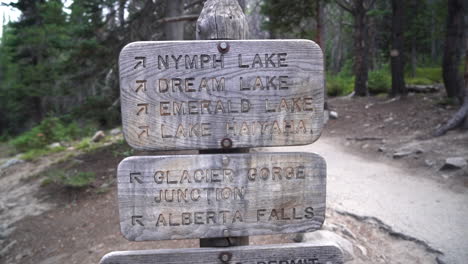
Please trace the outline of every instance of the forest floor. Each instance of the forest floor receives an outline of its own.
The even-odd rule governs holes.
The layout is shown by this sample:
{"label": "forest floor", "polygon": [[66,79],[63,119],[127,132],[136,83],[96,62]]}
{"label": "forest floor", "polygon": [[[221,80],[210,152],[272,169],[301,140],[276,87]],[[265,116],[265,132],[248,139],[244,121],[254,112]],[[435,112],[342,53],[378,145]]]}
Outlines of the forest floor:
{"label": "forest floor", "polygon": [[[333,231],[352,243],[352,263],[457,263],[463,256],[450,257],[459,253],[456,248],[465,245],[467,241],[454,239],[450,245],[456,249],[441,247],[423,232],[412,232],[425,223],[413,222],[411,215],[412,205],[422,201],[412,201],[410,196],[406,197],[408,206],[404,204],[388,208],[384,198],[377,207],[365,208],[366,199],[374,202],[387,193],[385,186],[395,189],[387,190],[391,198],[398,199],[401,190],[395,186],[399,184],[411,188],[411,184],[420,182],[431,187],[428,196],[433,195],[435,200],[421,206],[420,210],[427,210],[428,220],[433,214],[433,203],[451,203],[452,198],[457,201],[466,201],[468,186],[468,168],[445,170],[440,170],[447,157],[462,157],[468,160],[468,132],[453,131],[442,137],[436,138],[429,137],[432,130],[440,123],[448,118],[456,109],[438,105],[440,94],[416,94],[401,100],[391,100],[377,97],[355,98],[334,98],[330,100],[330,108],[338,113],[338,119],[330,120],[320,140],[316,143],[306,147],[290,147],[289,151],[316,151],[324,156],[329,164],[328,209],[324,229]],[[147,242],[128,242],[120,235],[115,177],[117,165],[125,156],[143,154],[131,151],[117,136],[113,144],[63,160],[64,153],[55,153],[32,162],[20,163],[0,171],[0,263],[19,264],[98,263],[101,257],[107,253],[116,250],[198,247],[198,240]],[[93,171],[98,176],[90,188],[75,190],[52,184],[41,184],[44,174],[55,170],[70,170]],[[251,237],[251,244],[269,244],[291,242],[295,235]],[[438,230],[439,233],[456,232],[462,237],[468,228],[468,224],[461,223],[463,231],[456,226],[468,218],[458,219],[455,213],[455,230]],[[385,211],[401,213],[395,222]],[[373,170],[366,171],[367,164],[376,165]],[[439,202],[439,193],[448,199]],[[468,212],[467,206],[459,208],[461,212]],[[358,192],[365,197],[354,196],[353,192]],[[363,191],[367,188],[373,188],[374,192]],[[424,228],[430,233],[431,224]],[[378,179],[383,182],[371,182]]]}

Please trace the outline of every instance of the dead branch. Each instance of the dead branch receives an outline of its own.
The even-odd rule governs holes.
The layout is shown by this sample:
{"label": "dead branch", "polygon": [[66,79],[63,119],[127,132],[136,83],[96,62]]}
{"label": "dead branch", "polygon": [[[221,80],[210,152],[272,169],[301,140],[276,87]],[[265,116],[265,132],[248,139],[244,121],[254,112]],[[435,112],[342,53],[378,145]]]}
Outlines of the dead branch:
{"label": "dead branch", "polygon": [[169,23],[173,22],[188,21],[193,21],[197,20],[199,15],[183,15],[185,16],[173,17],[168,17],[157,20],[157,23]]}

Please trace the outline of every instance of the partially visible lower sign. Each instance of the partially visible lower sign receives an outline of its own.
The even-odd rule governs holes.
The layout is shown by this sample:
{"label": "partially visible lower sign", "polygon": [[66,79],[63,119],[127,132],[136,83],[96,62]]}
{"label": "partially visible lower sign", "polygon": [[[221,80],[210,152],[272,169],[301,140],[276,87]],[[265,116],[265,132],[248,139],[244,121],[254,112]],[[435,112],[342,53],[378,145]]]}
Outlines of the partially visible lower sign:
{"label": "partially visible lower sign", "polygon": [[118,195],[121,231],[125,238],[132,241],[227,237],[305,232],[319,229],[323,223],[325,216],[326,178],[326,165],[324,159],[313,153],[254,153],[250,154],[232,154],[129,157],[121,162],[118,169]]}
{"label": "partially visible lower sign", "polygon": [[100,264],[151,264],[155,263],[160,264],[183,264],[187,263],[198,264],[222,264],[226,263],[233,264],[340,264],[344,263],[342,251],[338,248],[334,246],[316,246],[300,243],[302,244],[289,244],[258,246],[248,246],[225,248],[174,249],[113,252],[104,256]]}

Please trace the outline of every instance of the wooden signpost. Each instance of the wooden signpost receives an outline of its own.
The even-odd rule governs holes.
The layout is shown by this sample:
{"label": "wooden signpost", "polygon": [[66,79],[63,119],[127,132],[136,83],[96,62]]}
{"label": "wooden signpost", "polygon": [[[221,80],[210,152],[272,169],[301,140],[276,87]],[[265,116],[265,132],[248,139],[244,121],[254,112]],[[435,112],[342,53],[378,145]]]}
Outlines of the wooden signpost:
{"label": "wooden signpost", "polygon": [[138,241],[200,238],[201,248],[114,252],[103,257],[101,264],[197,263],[268,264],[343,264],[343,256],[340,249],[332,245],[293,244],[250,246],[248,237],[252,235],[279,234],[314,231],[321,227],[325,219],[326,185],[326,163],[319,155],[308,153],[248,153],[248,147],[287,146],[310,144],[319,138],[323,125],[324,85],[324,68],[322,51],[314,42],[306,40],[232,40],[245,38],[248,32],[245,17],[236,0],[207,0],[197,23],[197,37],[200,41],[137,42],[127,45],[121,53],[119,61],[123,131],[126,141],[134,148],[142,150],[171,150],[200,149],[200,155],[152,156],[131,157],[122,161],[118,168],[118,196],[121,232],[129,241]]}
{"label": "wooden signpost", "polygon": [[284,244],[280,245],[252,246],[247,247],[219,248],[179,249],[173,249],[113,252],[105,256],[100,264],[132,264],[136,263],[141,264],[182,264],[191,263],[195,264],[218,263],[247,264],[339,264],[343,263],[343,259],[341,251],[336,246],[317,246],[305,244]]}
{"label": "wooden signpost", "polygon": [[227,237],[305,232],[319,229],[325,218],[326,166],[324,160],[318,155],[310,153],[257,153],[253,154],[239,154],[130,157],[121,162],[118,169],[118,194],[121,232],[129,241]]}
{"label": "wooden signpost", "polygon": [[321,49],[314,42],[305,40],[224,40],[222,41],[195,41],[137,42],[127,45],[121,52],[119,61],[120,73],[123,132],[128,143],[134,148],[150,150],[212,149],[311,144],[320,136],[323,124],[324,86],[323,57]]}

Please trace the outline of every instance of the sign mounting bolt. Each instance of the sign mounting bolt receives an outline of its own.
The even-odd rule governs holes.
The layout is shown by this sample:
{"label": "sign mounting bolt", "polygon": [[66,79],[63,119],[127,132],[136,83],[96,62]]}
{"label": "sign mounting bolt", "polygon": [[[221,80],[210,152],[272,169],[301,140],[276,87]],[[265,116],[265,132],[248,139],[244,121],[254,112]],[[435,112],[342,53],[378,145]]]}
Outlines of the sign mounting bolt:
{"label": "sign mounting bolt", "polygon": [[222,42],[218,43],[218,50],[220,53],[224,53],[223,54],[228,52],[230,48],[230,45],[226,42]]}
{"label": "sign mounting bolt", "polygon": [[231,148],[232,146],[232,140],[228,138],[224,138],[221,142],[222,149],[223,148]]}
{"label": "sign mounting bolt", "polygon": [[225,156],[223,156],[222,160],[222,164],[226,166],[229,165],[230,160],[229,157]]}
{"label": "sign mounting bolt", "polygon": [[232,253],[228,252],[221,252],[219,256],[220,261],[223,263],[227,263],[231,260],[232,256]]}

